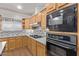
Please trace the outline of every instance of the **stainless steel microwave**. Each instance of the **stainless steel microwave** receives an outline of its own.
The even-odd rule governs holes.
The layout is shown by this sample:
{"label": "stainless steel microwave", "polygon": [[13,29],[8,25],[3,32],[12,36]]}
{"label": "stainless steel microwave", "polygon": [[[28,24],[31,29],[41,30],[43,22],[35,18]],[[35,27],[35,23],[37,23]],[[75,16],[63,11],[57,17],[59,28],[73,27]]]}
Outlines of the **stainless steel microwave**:
{"label": "stainless steel microwave", "polygon": [[76,16],[77,11],[77,7],[76,6],[78,5],[75,4],[73,5],[72,5],[57,11],[51,13],[46,16],[47,28],[52,31],[56,31],[69,32],[77,32],[77,14]]}

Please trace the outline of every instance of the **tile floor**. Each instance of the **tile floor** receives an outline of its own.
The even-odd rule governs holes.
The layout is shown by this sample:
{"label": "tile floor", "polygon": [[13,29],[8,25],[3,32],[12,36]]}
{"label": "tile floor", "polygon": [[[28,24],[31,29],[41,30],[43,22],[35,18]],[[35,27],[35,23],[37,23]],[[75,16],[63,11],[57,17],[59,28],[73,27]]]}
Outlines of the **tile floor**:
{"label": "tile floor", "polygon": [[18,48],[18,49],[7,52],[3,52],[2,56],[32,56],[32,55],[29,50],[29,49],[25,47],[23,48]]}

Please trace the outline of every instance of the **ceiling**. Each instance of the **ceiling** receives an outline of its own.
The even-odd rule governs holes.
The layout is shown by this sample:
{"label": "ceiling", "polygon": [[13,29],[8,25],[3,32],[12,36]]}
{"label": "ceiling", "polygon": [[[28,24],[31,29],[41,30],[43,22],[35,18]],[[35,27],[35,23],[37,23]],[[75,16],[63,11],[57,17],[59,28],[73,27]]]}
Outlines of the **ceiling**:
{"label": "ceiling", "polygon": [[[45,3],[0,3],[0,9],[1,9],[0,13],[3,9],[4,11],[2,11],[6,13],[10,15],[12,13],[10,12],[17,13],[17,15],[21,14],[22,15],[30,17],[31,16],[35,13],[35,9],[37,12],[40,11],[45,5]],[[17,9],[17,6],[20,5],[22,6],[22,9]],[[6,12],[5,11],[6,9],[8,11]],[[15,15],[14,13],[13,16]],[[8,12],[9,12],[10,13],[8,13]]]}

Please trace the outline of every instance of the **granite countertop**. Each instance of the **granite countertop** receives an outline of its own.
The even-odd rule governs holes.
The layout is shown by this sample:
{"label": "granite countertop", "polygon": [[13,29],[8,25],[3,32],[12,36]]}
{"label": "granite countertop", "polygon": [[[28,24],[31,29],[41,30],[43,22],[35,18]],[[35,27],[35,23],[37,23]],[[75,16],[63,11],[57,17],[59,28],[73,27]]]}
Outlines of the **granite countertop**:
{"label": "granite countertop", "polygon": [[26,36],[27,36],[43,44],[46,45],[46,37],[36,38],[34,38],[27,34]]}
{"label": "granite countertop", "polygon": [[30,35],[34,35],[32,32],[28,31],[26,31],[26,36],[27,36],[43,44],[46,45],[46,35],[42,36],[44,37],[39,38],[35,38],[30,36]]}
{"label": "granite countertop", "polygon": [[44,36],[40,38],[34,38],[29,35],[33,35],[33,33],[31,31],[27,30],[25,31],[19,31],[11,32],[7,32],[3,33],[5,32],[1,33],[0,34],[0,39],[5,38],[13,37],[22,36],[27,36],[45,45],[46,45],[46,37]]}

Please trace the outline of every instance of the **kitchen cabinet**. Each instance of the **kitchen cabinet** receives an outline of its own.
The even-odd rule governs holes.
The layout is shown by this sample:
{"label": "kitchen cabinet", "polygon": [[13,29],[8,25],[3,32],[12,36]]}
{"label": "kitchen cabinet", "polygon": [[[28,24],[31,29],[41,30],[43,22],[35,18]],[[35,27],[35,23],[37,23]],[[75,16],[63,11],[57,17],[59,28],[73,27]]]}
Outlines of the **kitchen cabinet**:
{"label": "kitchen cabinet", "polygon": [[9,38],[8,41],[8,47],[9,51],[15,49],[15,39],[13,38]]}
{"label": "kitchen cabinet", "polygon": [[30,20],[31,19],[27,18],[25,20],[25,29],[29,29],[30,27]]}
{"label": "kitchen cabinet", "polygon": [[23,41],[25,41],[26,42],[25,38],[24,40],[23,40],[23,36],[19,37],[15,37],[7,38],[6,39],[4,38],[7,43],[6,44],[4,51],[6,52],[7,51],[14,50],[14,49],[23,47],[23,45],[26,46],[22,43],[25,43]]}
{"label": "kitchen cabinet", "polygon": [[23,47],[27,47],[28,43],[28,37],[23,36],[22,38],[24,39],[22,39],[23,43]]}
{"label": "kitchen cabinet", "polygon": [[56,9],[56,4],[54,3],[49,3],[51,4],[47,4],[46,9],[47,13],[48,12],[52,11]]}
{"label": "kitchen cabinet", "polygon": [[69,3],[57,3],[56,7],[57,5],[57,8],[59,8],[64,6]]}
{"label": "kitchen cabinet", "polygon": [[22,19],[22,28],[25,29],[25,19]]}
{"label": "kitchen cabinet", "polygon": [[56,10],[59,10],[67,7],[74,4],[75,3],[57,3],[56,6]]}
{"label": "kitchen cabinet", "polygon": [[31,39],[32,38],[28,37],[28,48],[31,52],[32,44],[31,46],[32,42],[31,44]]}
{"label": "kitchen cabinet", "polygon": [[15,44],[15,48],[19,48],[20,46],[20,40],[19,42],[20,38],[18,41],[18,37],[14,38],[16,39]]}
{"label": "kitchen cabinet", "polygon": [[31,52],[33,56],[45,56],[46,54],[46,49],[45,45],[44,45],[33,39],[29,37],[28,38],[28,48],[30,52]]}
{"label": "kitchen cabinet", "polygon": [[36,23],[41,22],[42,18],[41,17],[41,12],[37,14],[36,17]]}
{"label": "kitchen cabinet", "polygon": [[35,15],[31,17],[29,21],[30,27],[31,30],[32,28],[32,26],[35,22],[36,24],[36,16]]}
{"label": "kitchen cabinet", "polygon": [[33,16],[32,19],[32,23],[36,23],[36,16]]}
{"label": "kitchen cabinet", "polygon": [[37,42],[37,56],[45,56],[46,54],[45,45],[41,44],[42,43]]}
{"label": "kitchen cabinet", "polygon": [[30,20],[30,24],[34,24],[36,21],[36,16],[34,16],[36,15],[32,16]]}
{"label": "kitchen cabinet", "polygon": [[33,39],[31,40],[32,44],[32,55],[35,56],[36,56],[37,53],[35,52],[37,51],[36,46],[36,41]]}
{"label": "kitchen cabinet", "polygon": [[16,37],[16,42],[15,42],[16,44],[16,48],[21,48],[22,46],[22,37]]}
{"label": "kitchen cabinet", "polygon": [[3,38],[6,39],[3,41],[7,41],[7,43],[3,52],[5,53],[5,51],[8,55],[9,53],[9,51],[19,48],[25,47],[28,48],[28,49],[33,56],[45,56],[46,52],[44,51],[46,50],[45,45],[42,44],[32,38],[28,36],[20,36],[16,37],[6,38],[7,39]]}
{"label": "kitchen cabinet", "polygon": [[42,15],[41,18],[42,16],[41,24],[42,30],[45,31],[46,27],[46,16],[47,12],[46,14],[46,9],[42,11]]}

